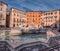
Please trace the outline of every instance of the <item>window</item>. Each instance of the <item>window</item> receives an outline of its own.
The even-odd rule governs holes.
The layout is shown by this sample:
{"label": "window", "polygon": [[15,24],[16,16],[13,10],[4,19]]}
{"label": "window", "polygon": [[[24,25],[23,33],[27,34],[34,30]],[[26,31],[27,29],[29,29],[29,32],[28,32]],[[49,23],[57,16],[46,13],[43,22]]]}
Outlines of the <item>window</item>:
{"label": "window", "polygon": [[47,21],[50,22],[50,20]]}
{"label": "window", "polygon": [[39,16],[40,18],[40,15]]}
{"label": "window", "polygon": [[47,16],[47,13],[46,14]]}
{"label": "window", "polygon": [[53,14],[51,11],[51,16]]}
{"label": "window", "polygon": [[49,17],[52,19],[53,17],[54,16]]}
{"label": "window", "polygon": [[1,12],[2,10],[2,8],[0,7]]}
{"label": "window", "polygon": [[27,19],[28,21],[28,18]]}
{"label": "window", "polygon": [[14,17],[14,21],[15,23],[15,19]]}
{"label": "window", "polygon": [[41,17],[40,19],[42,19]]}
{"label": "window", "polygon": [[39,18],[39,20],[40,20],[40,19]]}
{"label": "window", "polygon": [[17,22],[20,22],[18,20],[17,18]]}
{"label": "window", "polygon": [[51,21],[52,23],[52,20]]}
{"label": "window", "polygon": [[15,27],[15,24],[13,24],[13,27]]}
{"label": "window", "polygon": [[46,13],[43,14],[46,15]]}
{"label": "window", "polygon": [[18,23],[17,26],[19,26]]}
{"label": "window", "polygon": [[0,14],[0,18],[4,17],[3,16],[3,14]]}
{"label": "window", "polygon": [[16,15],[14,12],[14,17]]}
{"label": "window", "polygon": [[19,16],[18,13],[17,16]]}
{"label": "window", "polygon": [[57,16],[53,16],[56,18],[57,18]]}
{"label": "window", "polygon": [[34,15],[33,16],[34,18]]}
{"label": "window", "polygon": [[4,17],[3,20],[5,20]]}
{"label": "window", "polygon": [[46,17],[49,19],[50,19],[50,16]]}
{"label": "window", "polygon": [[37,18],[36,19],[37,21]]}
{"label": "window", "polygon": [[46,17],[45,17],[46,19],[48,18]]}
{"label": "window", "polygon": [[57,12],[54,13],[57,14]]}
{"label": "window", "polygon": [[50,15],[50,13],[47,14]]}

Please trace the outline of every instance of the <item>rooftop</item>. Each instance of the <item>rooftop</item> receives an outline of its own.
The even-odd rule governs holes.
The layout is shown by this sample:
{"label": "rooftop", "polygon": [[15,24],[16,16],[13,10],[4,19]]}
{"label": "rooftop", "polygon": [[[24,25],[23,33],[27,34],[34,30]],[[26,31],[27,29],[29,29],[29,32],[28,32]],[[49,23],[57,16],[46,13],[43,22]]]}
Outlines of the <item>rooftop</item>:
{"label": "rooftop", "polygon": [[21,11],[23,11],[24,13],[24,11],[13,7],[10,9],[15,9]]}
{"label": "rooftop", "polygon": [[2,3],[8,6],[8,4],[4,2],[0,1],[0,3]]}

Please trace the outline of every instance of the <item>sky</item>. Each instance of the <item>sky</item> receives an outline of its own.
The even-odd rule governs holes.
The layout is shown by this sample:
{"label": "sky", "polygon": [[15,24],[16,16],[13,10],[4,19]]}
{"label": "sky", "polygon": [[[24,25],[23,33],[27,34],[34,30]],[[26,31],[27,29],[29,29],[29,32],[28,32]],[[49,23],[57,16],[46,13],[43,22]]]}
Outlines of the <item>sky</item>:
{"label": "sky", "polygon": [[7,8],[8,12],[12,6],[13,7],[24,11],[44,11],[53,10],[60,9],[60,0],[2,0],[2,1],[7,3],[8,5],[8,10]]}

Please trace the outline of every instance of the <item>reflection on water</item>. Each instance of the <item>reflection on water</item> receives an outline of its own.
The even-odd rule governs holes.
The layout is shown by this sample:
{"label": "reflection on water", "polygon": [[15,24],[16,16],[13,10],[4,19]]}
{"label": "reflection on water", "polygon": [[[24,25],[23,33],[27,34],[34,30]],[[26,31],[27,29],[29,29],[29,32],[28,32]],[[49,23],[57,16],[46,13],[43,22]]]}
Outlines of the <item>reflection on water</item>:
{"label": "reflection on water", "polygon": [[0,29],[0,40],[8,40],[15,43],[25,43],[30,42],[43,40],[44,42],[44,39],[48,38],[47,37],[47,35],[45,34],[33,34],[27,35],[15,36],[9,36],[10,32],[11,31],[1,31]]}

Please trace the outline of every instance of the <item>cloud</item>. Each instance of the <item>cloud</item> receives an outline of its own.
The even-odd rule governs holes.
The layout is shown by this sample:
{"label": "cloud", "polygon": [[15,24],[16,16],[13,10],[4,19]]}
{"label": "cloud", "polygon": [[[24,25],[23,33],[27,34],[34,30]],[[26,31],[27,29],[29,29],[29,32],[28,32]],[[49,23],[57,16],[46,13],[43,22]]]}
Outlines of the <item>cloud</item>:
{"label": "cloud", "polygon": [[10,11],[10,8],[13,6],[9,5],[8,6],[7,12],[8,11]]}
{"label": "cloud", "polygon": [[1,0],[8,3],[9,4],[8,9],[9,11],[9,8],[14,7],[25,11],[26,10],[31,10],[38,11],[43,10],[41,11],[46,10],[59,9],[60,7],[60,0],[48,0],[50,1],[46,0]]}

